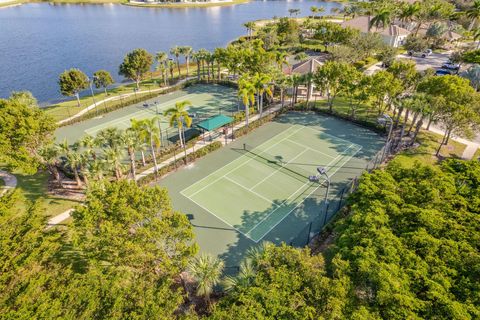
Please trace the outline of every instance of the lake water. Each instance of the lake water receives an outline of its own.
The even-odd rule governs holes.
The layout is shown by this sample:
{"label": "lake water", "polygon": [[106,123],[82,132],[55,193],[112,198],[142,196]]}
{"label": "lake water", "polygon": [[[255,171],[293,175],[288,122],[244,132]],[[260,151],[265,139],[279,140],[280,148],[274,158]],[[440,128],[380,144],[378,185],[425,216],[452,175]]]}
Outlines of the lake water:
{"label": "lake water", "polygon": [[98,69],[108,69],[115,77],[117,81],[122,80],[117,74],[119,65],[127,52],[135,48],[145,48],[151,52],[164,51],[175,45],[191,45],[194,49],[205,48],[211,50],[216,47],[225,45],[233,39],[246,33],[243,23],[250,20],[286,16],[289,8],[297,8],[301,10],[300,16],[309,14],[310,6],[324,6],[327,15],[332,8],[342,6],[338,3],[309,0],[295,1],[253,1],[249,3],[222,7],[169,9],[165,8],[138,8],[112,4],[102,5],[55,5],[44,3],[36,3],[0,9],[0,97],[7,97],[13,90],[29,90],[41,101],[53,100],[61,97],[58,89],[57,80],[60,73],[75,66],[90,75]]}

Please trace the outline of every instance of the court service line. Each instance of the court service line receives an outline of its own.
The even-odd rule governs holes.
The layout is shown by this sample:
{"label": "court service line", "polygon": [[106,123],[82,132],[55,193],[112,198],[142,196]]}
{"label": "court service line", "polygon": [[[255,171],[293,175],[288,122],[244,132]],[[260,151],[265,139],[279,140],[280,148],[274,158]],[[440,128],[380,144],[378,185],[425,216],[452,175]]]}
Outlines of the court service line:
{"label": "court service line", "polygon": [[288,139],[287,141],[288,141],[311,151],[316,152],[329,157],[330,158],[335,158],[334,156],[327,154],[312,148],[304,145],[293,140]]}
{"label": "court service line", "polygon": [[273,175],[275,174],[282,169],[287,165],[299,157],[308,150],[303,150],[303,151],[289,161],[284,165],[283,165],[279,168],[275,170],[270,174],[260,181],[250,188],[249,187],[249,191],[251,191],[257,186],[262,183]]}
{"label": "court service line", "polygon": [[250,192],[254,194],[271,204],[274,202],[272,200],[265,197],[261,195],[256,192],[250,190],[246,187],[236,181],[232,179],[227,176],[224,176],[223,178],[233,183]]}
{"label": "court service line", "polygon": [[232,231],[236,231],[255,242],[257,242],[245,233],[234,226],[233,225],[217,215],[211,211],[203,205],[191,198],[189,198],[189,200],[195,203],[195,204],[203,209],[221,221],[232,228]]}
{"label": "court service line", "polygon": [[[321,186],[320,183],[316,188],[305,197],[303,201],[298,204],[290,211],[276,223],[266,232],[264,234],[258,241],[253,240],[250,236],[246,236],[251,239],[255,242],[257,243],[261,240],[272,230],[295,210],[299,205],[303,204],[307,198]],[[345,164],[353,158],[362,148],[363,147],[359,146],[360,147],[355,153],[351,155],[348,159],[342,166],[337,168],[330,176],[330,178],[334,176],[339,169],[342,168],[344,164]],[[256,226],[249,230],[248,234],[249,233],[257,227],[260,223],[256,225]]]}
{"label": "court service line", "polygon": [[[253,230],[259,226],[263,221],[267,219],[277,210],[284,206],[285,203],[294,195],[307,184],[311,181],[308,181],[293,193],[279,205],[276,209],[271,212],[263,219],[256,224],[249,232],[252,230]],[[341,152],[339,155],[332,160],[330,162],[326,167],[330,166],[334,161],[340,157],[342,157],[342,156]],[[315,190],[319,188],[320,186],[320,182],[319,185]],[[306,198],[301,202],[302,203],[304,202]],[[353,144],[349,147],[350,148]],[[287,213],[290,214],[290,213],[291,212]]]}
{"label": "court service line", "polygon": [[[195,192],[191,195],[189,196],[193,196],[200,192],[207,187],[221,179],[225,176],[237,170],[245,165],[251,161],[255,159],[255,157],[251,158],[246,161],[242,163],[232,171],[226,173],[209,183],[205,186]],[[198,181],[193,185],[185,189],[180,192],[184,195],[182,192],[194,186],[214,174],[228,166],[233,165],[231,164],[235,162],[231,162],[218,169],[202,179]],[[270,149],[287,139],[292,135],[299,131],[301,127],[299,129],[290,134],[286,137],[275,143],[266,149],[259,153],[267,152],[266,151]],[[237,160],[245,157],[247,156],[243,155],[242,156],[236,159]],[[264,144],[270,141],[272,139],[268,140],[264,143]],[[261,145],[257,147],[257,148],[261,146]]]}

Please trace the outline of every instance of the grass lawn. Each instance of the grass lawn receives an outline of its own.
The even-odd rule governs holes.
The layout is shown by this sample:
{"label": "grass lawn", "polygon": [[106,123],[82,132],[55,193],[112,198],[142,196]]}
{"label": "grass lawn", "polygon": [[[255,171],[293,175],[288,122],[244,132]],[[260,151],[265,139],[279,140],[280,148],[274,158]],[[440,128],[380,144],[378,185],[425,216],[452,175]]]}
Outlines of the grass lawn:
{"label": "grass lawn", "polygon": [[[45,210],[45,216],[55,216],[79,204],[79,202],[63,198],[49,194],[47,189],[48,183],[48,173],[44,172],[39,172],[33,175],[26,175],[18,172],[14,172],[18,182],[17,188],[21,190],[26,199],[30,201],[35,201],[40,200]],[[25,206],[25,203],[20,203],[19,206]]]}
{"label": "grass lawn", "polygon": [[[377,121],[378,114],[374,111],[372,111],[370,106],[361,103],[355,112],[355,118],[358,120],[369,121],[373,123]],[[334,100],[332,109],[334,113],[342,116],[349,117],[352,113],[348,99],[344,97],[338,97]],[[328,111],[329,108],[326,100],[314,100],[309,103],[309,108],[317,108],[321,110]]]}
{"label": "grass lawn", "polygon": [[[83,110],[94,103],[92,96],[86,92],[84,96],[80,98],[80,107],[78,106],[76,98],[73,97],[69,100],[45,107],[43,110],[57,121],[63,120],[72,116]],[[122,85],[108,90],[108,96],[106,96],[103,91],[95,93],[94,98],[99,109],[104,108],[113,104],[117,104],[119,100],[109,101],[105,103],[97,103],[100,101],[108,97],[114,96],[120,97],[121,95],[134,93],[134,89],[137,86],[134,83],[130,84]],[[147,91],[143,93],[137,93],[137,97],[148,95],[148,91],[156,89],[160,88],[158,84],[163,82],[158,72],[152,72],[145,78],[149,78],[140,83],[140,91]],[[190,63],[190,76],[195,76],[197,68],[195,63]],[[182,64],[180,69],[183,77],[186,73],[186,66]],[[122,98],[124,102],[135,99],[135,95]],[[178,78],[178,72],[175,67],[174,76],[174,83]],[[96,112],[93,108],[90,112]],[[154,83],[155,80],[158,83]]]}
{"label": "grass lawn", "polygon": [[479,159],[480,157],[480,148],[478,148],[472,159],[473,160]]}
{"label": "grass lawn", "polygon": [[[404,166],[409,167],[413,167],[418,160],[421,163],[434,165],[438,163],[439,159],[435,155],[437,149],[442,138],[442,135],[441,135],[426,131],[420,131],[417,141],[421,144],[416,148],[404,151],[397,155],[392,162],[399,162]],[[450,139],[449,144],[442,146],[440,153],[441,157],[461,158],[462,154],[466,147],[467,146],[463,144]]]}

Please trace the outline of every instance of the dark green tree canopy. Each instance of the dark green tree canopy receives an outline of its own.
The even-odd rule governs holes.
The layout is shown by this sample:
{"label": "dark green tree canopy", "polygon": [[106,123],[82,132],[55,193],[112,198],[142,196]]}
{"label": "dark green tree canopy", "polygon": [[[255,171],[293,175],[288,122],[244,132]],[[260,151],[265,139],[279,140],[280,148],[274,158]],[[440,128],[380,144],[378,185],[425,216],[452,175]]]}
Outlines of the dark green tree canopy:
{"label": "dark green tree canopy", "polygon": [[87,76],[79,69],[72,68],[72,69],[64,71],[60,76],[58,81],[62,95],[69,96],[76,96],[81,91],[88,88],[89,81]]}
{"label": "dark green tree canopy", "polygon": [[42,110],[38,106],[36,101],[29,92],[18,92],[12,94],[9,99],[0,99],[0,161],[15,169],[20,169],[27,173],[35,173],[42,162],[39,153],[42,147],[50,143],[56,126],[54,119],[49,116]]}
{"label": "dark green tree canopy", "polygon": [[138,88],[139,83],[145,73],[147,73],[152,65],[153,61],[153,56],[149,52],[144,49],[136,49],[126,55],[123,62],[119,67],[119,74],[123,76],[136,82]]}

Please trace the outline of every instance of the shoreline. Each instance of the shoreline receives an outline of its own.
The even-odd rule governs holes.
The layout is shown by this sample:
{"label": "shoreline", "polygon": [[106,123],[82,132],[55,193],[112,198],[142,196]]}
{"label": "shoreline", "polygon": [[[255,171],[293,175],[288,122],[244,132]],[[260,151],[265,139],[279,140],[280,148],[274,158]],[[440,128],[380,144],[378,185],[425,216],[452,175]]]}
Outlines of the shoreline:
{"label": "shoreline", "polygon": [[31,3],[45,3],[54,5],[57,4],[76,4],[80,5],[89,4],[93,5],[106,4],[118,4],[133,7],[156,8],[201,8],[225,6],[247,3],[252,0],[230,0],[220,1],[216,0],[212,2],[186,2],[156,3],[144,3],[140,1],[130,2],[123,0],[55,0],[51,1],[33,0],[14,0],[12,1],[0,1],[0,9],[13,7]]}
{"label": "shoreline", "polygon": [[207,7],[226,6],[247,3],[251,0],[227,0],[225,1],[199,2],[181,2],[175,3],[177,2],[163,3],[144,3],[140,1],[128,2],[124,2],[121,4],[128,6],[136,7],[155,8],[202,8]]}

